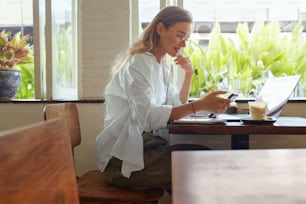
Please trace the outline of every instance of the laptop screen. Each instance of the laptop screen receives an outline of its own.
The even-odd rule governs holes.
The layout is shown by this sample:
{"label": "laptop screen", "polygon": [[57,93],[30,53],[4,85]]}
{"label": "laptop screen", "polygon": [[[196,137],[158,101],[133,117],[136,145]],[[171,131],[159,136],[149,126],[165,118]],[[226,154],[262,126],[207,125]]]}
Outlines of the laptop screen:
{"label": "laptop screen", "polygon": [[282,109],[287,102],[295,88],[301,76],[299,75],[292,75],[294,76],[273,77],[269,78],[265,83],[260,92],[258,95],[257,99],[261,99],[264,101],[268,102],[268,107],[267,116],[278,117]]}
{"label": "laptop screen", "polygon": [[[261,99],[264,101],[268,102],[268,110],[266,115],[271,117],[278,118],[278,117],[284,106],[287,102],[299,81],[301,76],[302,75],[292,75],[294,76],[273,77],[269,78],[265,83],[258,95],[257,99]],[[249,118],[249,114],[218,114],[217,119],[229,121],[238,121],[242,119]],[[205,113],[197,113],[197,117],[193,120],[203,121],[202,118],[207,118],[209,114]]]}

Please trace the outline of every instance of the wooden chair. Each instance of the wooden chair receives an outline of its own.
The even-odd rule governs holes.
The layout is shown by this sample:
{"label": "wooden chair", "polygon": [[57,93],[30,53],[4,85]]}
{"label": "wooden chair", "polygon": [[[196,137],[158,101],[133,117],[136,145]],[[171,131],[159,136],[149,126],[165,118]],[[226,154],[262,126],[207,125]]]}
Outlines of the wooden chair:
{"label": "wooden chair", "polygon": [[[129,190],[117,188],[107,184],[104,179],[102,173],[98,170],[92,170],[79,177],[78,180],[79,194],[81,203],[89,203],[100,204],[104,203],[121,204],[136,204],[158,203],[158,199],[163,195],[164,190],[162,189]],[[72,149],[81,143],[81,137],[79,121],[78,112],[76,104],[70,103],[58,103],[56,104],[52,104],[45,106],[44,111],[44,119],[47,120],[60,117],[60,118],[64,118],[67,122],[68,128],[70,131]]]}
{"label": "wooden chair", "polygon": [[39,204],[43,203],[48,204],[79,204],[78,188],[76,180],[70,141],[69,134],[63,119],[59,119],[38,123],[18,128],[0,132],[0,203],[11,204],[24,204],[28,203],[35,204]]}

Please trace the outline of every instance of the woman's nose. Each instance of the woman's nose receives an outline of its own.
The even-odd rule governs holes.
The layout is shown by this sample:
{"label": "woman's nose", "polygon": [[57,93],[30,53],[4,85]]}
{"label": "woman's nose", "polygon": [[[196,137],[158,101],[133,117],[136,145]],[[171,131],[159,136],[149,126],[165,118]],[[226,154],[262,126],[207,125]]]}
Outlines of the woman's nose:
{"label": "woman's nose", "polygon": [[180,41],[180,45],[179,43],[180,47],[184,47],[182,48],[186,47],[186,40],[184,40]]}

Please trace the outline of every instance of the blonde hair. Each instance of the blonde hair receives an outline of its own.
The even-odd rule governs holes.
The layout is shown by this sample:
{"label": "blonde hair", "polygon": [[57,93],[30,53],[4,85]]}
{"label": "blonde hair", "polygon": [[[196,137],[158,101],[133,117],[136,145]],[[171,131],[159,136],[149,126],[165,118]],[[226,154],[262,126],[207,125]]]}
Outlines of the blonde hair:
{"label": "blonde hair", "polygon": [[128,57],[135,54],[147,52],[152,50],[159,42],[160,38],[156,31],[156,28],[159,23],[162,23],[167,29],[177,23],[184,22],[188,22],[192,23],[192,16],[190,12],[180,7],[174,6],[169,6],[162,9],[158,13],[144,30],[142,34],[138,40],[127,50],[125,54],[120,57],[113,67],[112,72],[112,77],[122,68]]}

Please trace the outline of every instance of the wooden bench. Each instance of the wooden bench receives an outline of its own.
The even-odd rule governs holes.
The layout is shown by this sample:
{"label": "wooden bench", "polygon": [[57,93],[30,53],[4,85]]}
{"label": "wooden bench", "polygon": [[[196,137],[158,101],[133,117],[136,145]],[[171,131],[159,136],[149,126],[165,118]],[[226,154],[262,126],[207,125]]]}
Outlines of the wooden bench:
{"label": "wooden bench", "polygon": [[43,204],[65,204],[79,204],[78,191],[74,168],[70,139],[64,119],[58,119],[25,126],[18,128],[0,132],[0,203],[11,204]]}
{"label": "wooden bench", "polygon": [[[162,197],[164,190],[159,188],[157,189],[132,190],[116,188],[106,183],[102,173],[98,170],[93,170],[86,173],[78,178],[78,182],[80,201],[83,204],[87,203],[96,204],[103,204],[107,203],[118,204],[137,204],[158,203],[158,199]],[[44,111],[44,119],[48,120],[56,118],[63,118],[67,123],[71,138],[72,149],[81,143],[81,135],[79,121],[78,112],[76,104],[70,103],[58,103],[56,104],[52,104],[45,106]]]}

